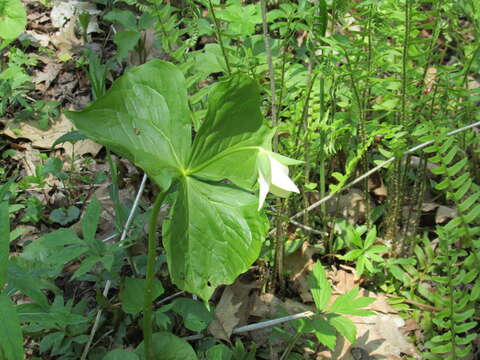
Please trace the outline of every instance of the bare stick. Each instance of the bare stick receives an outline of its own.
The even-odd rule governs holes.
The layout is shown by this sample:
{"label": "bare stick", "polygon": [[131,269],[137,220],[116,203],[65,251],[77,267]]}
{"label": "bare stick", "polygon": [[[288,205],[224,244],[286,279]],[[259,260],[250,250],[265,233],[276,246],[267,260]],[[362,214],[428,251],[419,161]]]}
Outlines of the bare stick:
{"label": "bare stick", "polygon": [[[119,241],[121,246],[127,235],[129,227],[133,219],[135,211],[138,206],[141,196],[144,190],[148,175],[144,174],[139,188],[136,195],[135,199],[124,227]],[[85,360],[88,354],[89,350],[91,346],[96,332],[98,328],[101,316],[103,311],[102,308],[99,308],[93,325],[91,330],[89,339],[85,347],[80,360]],[[103,297],[107,297],[109,290],[111,286],[111,281],[107,280],[103,293]]]}
{"label": "bare stick", "polygon": [[[314,209],[333,198],[336,194],[351,187],[356,184],[368,177],[382,168],[395,161],[396,157],[391,157],[362,175],[343,187],[342,189],[334,193],[331,193],[318,201],[314,203],[305,209],[297,213],[290,218],[290,222],[295,225],[291,220],[298,218],[305,213],[310,211]],[[434,141],[428,141],[415,146],[404,152],[403,156],[413,153],[418,150],[422,149],[434,143]],[[459,133],[476,127],[480,127],[480,121],[477,122],[458,129],[451,131],[446,135],[451,136]],[[275,234],[276,230],[277,229],[273,229],[269,232],[269,236]]]}

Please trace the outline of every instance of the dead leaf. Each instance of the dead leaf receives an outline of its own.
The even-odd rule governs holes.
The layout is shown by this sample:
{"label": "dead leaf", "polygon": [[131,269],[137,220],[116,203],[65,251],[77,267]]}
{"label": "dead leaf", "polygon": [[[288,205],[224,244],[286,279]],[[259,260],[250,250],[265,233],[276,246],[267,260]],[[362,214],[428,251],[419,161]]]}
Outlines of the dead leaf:
{"label": "dead leaf", "polygon": [[332,271],[327,274],[327,277],[331,279],[333,283],[333,287],[336,293],[341,295],[349,291],[355,287],[359,286],[361,280],[357,276],[354,268],[344,265],[340,265],[342,269]]}
{"label": "dead leaf", "polygon": [[72,48],[76,47],[81,45],[81,39],[77,38],[75,31],[75,26],[77,19],[76,15],[70,20],[65,27],[51,37],[52,44],[57,48],[57,55],[59,58],[68,59],[72,57]]}
{"label": "dead leaf", "polygon": [[32,45],[37,47],[40,46],[44,47],[48,47],[48,46],[50,42],[50,36],[47,34],[38,33],[38,32],[31,30],[27,30],[19,36],[19,40],[29,40]]}
{"label": "dead leaf", "polygon": [[292,283],[292,288],[297,291],[304,302],[309,302],[313,301],[310,291],[310,287],[308,283],[308,276],[315,263],[312,258],[314,254],[320,251],[312,246],[308,242],[304,242],[300,248],[291,254],[285,257],[284,264],[285,270],[290,274],[289,277]]}
{"label": "dead leaf", "polygon": [[[348,222],[348,223],[354,225],[363,222],[365,219],[365,214],[366,208],[362,190],[354,188],[350,188],[346,193],[339,195],[335,196],[332,200],[327,203],[327,210],[330,216],[334,216],[337,212],[341,214]],[[338,210],[337,207],[337,196],[338,198]]]}
{"label": "dead leaf", "polygon": [[25,176],[36,176],[36,164],[40,162],[40,150],[32,148],[32,144],[27,143],[23,145],[23,150],[16,152],[12,159],[18,161],[25,172]]}
{"label": "dead leaf", "polygon": [[[46,131],[41,130],[35,126],[35,123],[23,122],[20,123],[6,120],[0,120],[5,126],[4,130],[0,130],[0,134],[5,135],[13,139],[26,139],[30,140],[33,147],[43,149],[50,149],[55,141],[61,136],[74,129],[73,124],[62,114],[56,122],[52,124],[50,128]],[[77,142],[73,149],[72,144],[68,143],[59,144],[54,148],[63,148],[68,155],[72,154],[72,150],[75,149],[75,155],[81,156],[88,153],[95,157],[102,147],[102,146],[88,139]]]}
{"label": "dead leaf", "polygon": [[324,351],[317,354],[317,359],[324,359],[355,360],[362,359],[368,360],[377,358],[386,359],[402,359],[402,355],[405,354],[420,359],[420,357],[413,344],[406,339],[401,330],[405,326],[405,322],[401,317],[394,315],[376,314],[378,315],[367,317],[346,316],[354,322],[357,328],[357,339],[354,345],[350,344],[345,338],[337,335],[337,343],[334,352]]}
{"label": "dead leaf", "polygon": [[439,205],[436,212],[435,216],[435,220],[436,224],[442,224],[446,222],[451,219],[455,218],[458,214],[456,209],[449,207],[441,205]]}
{"label": "dead leaf", "polygon": [[250,314],[251,305],[249,296],[252,289],[256,288],[259,284],[255,281],[243,282],[242,277],[238,278],[234,284],[226,287],[223,292],[220,301],[215,309],[214,318],[208,328],[209,332],[217,339],[222,339],[229,342],[233,329],[246,323]]}
{"label": "dead leaf", "polygon": [[62,64],[51,61],[46,65],[42,72],[37,71],[34,76],[32,81],[36,84],[39,84],[43,82],[45,83],[45,86],[43,90],[45,90],[49,88],[52,81],[54,81],[62,68]]}

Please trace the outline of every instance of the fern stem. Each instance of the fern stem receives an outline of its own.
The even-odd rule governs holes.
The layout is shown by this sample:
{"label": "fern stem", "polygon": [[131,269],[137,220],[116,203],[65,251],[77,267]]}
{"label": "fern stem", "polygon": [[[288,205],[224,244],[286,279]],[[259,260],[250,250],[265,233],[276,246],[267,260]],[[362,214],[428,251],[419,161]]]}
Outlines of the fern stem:
{"label": "fern stem", "polygon": [[[326,202],[332,199],[338,193],[345,190],[350,188],[364,179],[369,176],[395,161],[398,158],[394,157],[391,157],[357,178],[349,183],[343,186],[340,190],[333,192],[316,202],[311,205],[307,208],[300,211],[293,215],[290,219],[296,219],[302,216],[306,212],[313,210],[321,205]],[[447,136],[452,136],[456,134],[460,133],[473,128],[480,127],[480,121],[479,121],[447,133]],[[403,156],[413,153],[426,147],[433,144],[435,141],[427,141],[411,148],[404,152]],[[274,234],[276,230],[274,229],[268,234],[270,235]]]}
{"label": "fern stem", "polygon": [[156,232],[158,220],[158,215],[162,204],[167,194],[168,190],[159,192],[156,198],[152,211],[149,225],[148,244],[146,279],[144,298],[144,325],[143,330],[144,334],[145,356],[146,360],[153,360],[154,358],[152,352],[152,310],[154,281],[154,273],[156,257]]}

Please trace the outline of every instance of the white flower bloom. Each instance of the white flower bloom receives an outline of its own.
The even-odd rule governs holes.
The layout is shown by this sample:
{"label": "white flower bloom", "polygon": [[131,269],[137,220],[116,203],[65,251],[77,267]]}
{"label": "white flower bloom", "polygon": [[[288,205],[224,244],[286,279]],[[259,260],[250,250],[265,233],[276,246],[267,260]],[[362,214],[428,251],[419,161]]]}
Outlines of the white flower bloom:
{"label": "white flower bloom", "polygon": [[258,180],[260,189],[259,194],[259,204],[258,211],[262,208],[268,193],[269,192],[281,197],[288,197],[289,193],[292,192],[299,193],[299,190],[292,180],[288,177],[289,171],[288,166],[278,160],[279,159],[291,164],[300,163],[300,162],[275,154],[269,151],[264,151],[261,155],[265,156],[263,166],[259,166],[259,178]]}

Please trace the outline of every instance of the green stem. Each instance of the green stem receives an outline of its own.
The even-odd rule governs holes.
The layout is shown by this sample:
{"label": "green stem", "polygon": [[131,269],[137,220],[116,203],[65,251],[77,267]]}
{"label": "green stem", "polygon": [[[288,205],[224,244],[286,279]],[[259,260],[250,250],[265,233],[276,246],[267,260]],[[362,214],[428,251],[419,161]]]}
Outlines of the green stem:
{"label": "green stem", "polygon": [[211,0],[208,1],[209,5],[209,9],[212,15],[212,17],[214,21],[217,38],[226,64],[228,75],[231,75],[231,70],[228,58],[224,47],[219,24],[218,20],[216,17],[213,6]]}
{"label": "green stem", "polygon": [[144,295],[144,322],[143,331],[144,335],[145,355],[146,360],[153,360],[154,358],[152,354],[152,313],[153,294],[154,284],[154,273],[156,257],[156,231],[159,211],[164,200],[169,190],[166,190],[159,193],[156,198],[152,211],[149,225],[148,244],[147,262],[146,279],[146,283]]}

